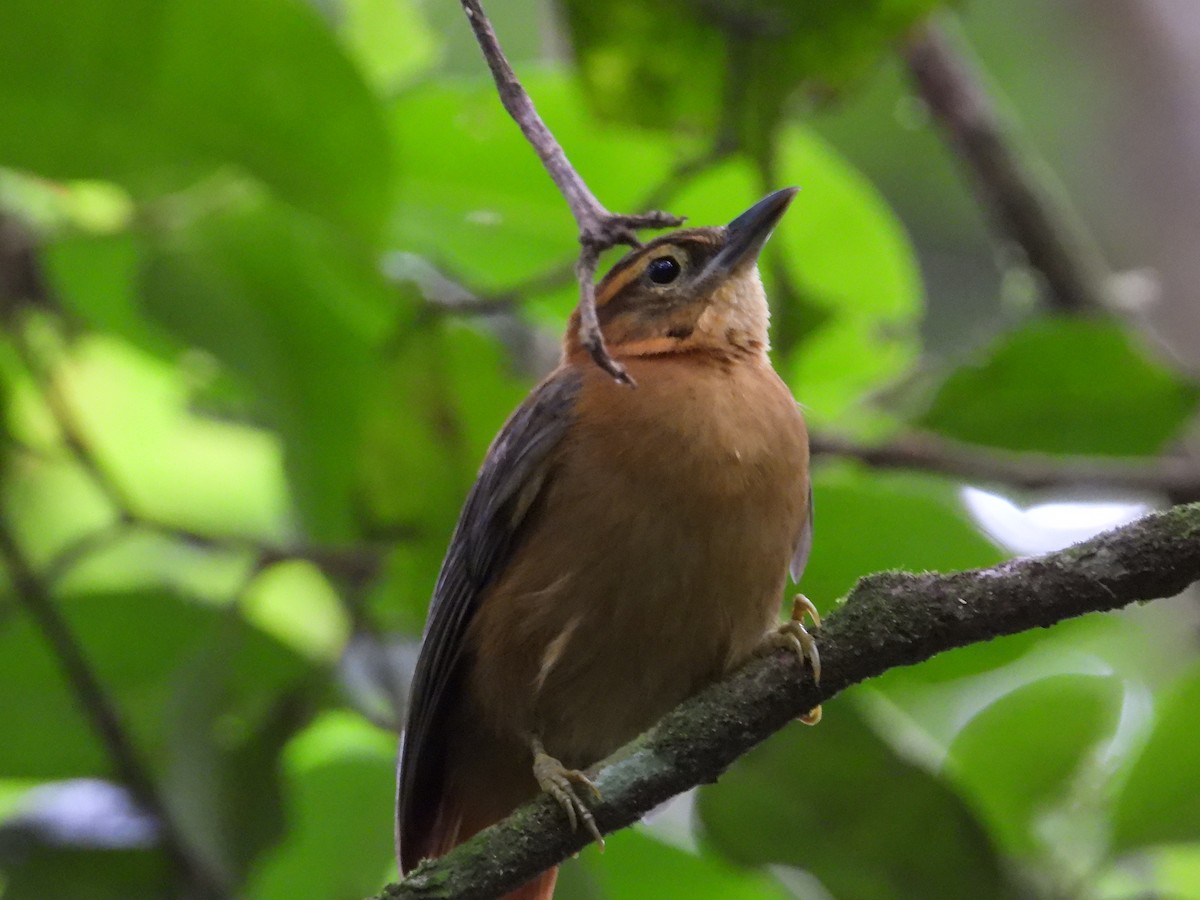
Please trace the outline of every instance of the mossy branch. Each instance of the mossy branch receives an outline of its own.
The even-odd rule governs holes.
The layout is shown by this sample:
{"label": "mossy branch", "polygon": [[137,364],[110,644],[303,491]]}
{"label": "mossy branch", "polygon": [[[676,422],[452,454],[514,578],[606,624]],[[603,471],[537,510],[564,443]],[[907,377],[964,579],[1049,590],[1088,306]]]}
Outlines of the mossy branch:
{"label": "mossy branch", "polygon": [[[853,685],[895,667],[920,663],[944,651],[1055,623],[1087,613],[1109,611],[1132,603],[1175,595],[1200,579],[1200,502],[1160,512],[1067,549],[1047,555],[1010,561],[994,567],[946,574],[887,572],[863,578],[816,633],[822,658],[822,682],[815,686],[794,655],[782,653],[756,661],[677,707],[650,730],[596,767],[595,780],[605,798],[592,807],[600,829],[607,833],[627,826],[664,801],[696,785],[713,782],[739,757],[803,713]],[[570,830],[558,805],[546,796],[528,804],[443,857],[423,863],[404,881],[385,888],[378,900],[495,898],[570,856],[588,843],[587,834]]]}

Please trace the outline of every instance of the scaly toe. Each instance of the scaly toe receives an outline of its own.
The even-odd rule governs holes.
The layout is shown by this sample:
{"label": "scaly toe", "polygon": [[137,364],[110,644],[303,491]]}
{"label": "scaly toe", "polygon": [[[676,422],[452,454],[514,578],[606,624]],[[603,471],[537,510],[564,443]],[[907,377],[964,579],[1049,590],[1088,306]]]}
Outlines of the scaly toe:
{"label": "scaly toe", "polygon": [[580,820],[601,849],[604,850],[604,841],[590,809],[576,793],[575,785],[585,786],[597,801],[601,798],[601,793],[594,783],[581,771],[564,767],[558,760],[542,751],[536,751],[534,757],[534,775],[541,789],[552,796],[564,810],[573,831],[577,830]]}
{"label": "scaly toe", "polygon": [[[805,615],[811,617],[815,626],[820,627],[820,616],[814,605],[801,593],[794,598],[792,618],[767,634],[759,648],[760,654],[767,654],[781,648],[795,653],[800,658],[802,666],[806,661],[812,669],[814,682],[819,684],[821,675],[821,661],[816,641],[803,625]],[[818,706],[798,718],[805,724],[814,725],[821,721],[822,709]]]}
{"label": "scaly toe", "polygon": [[799,716],[798,720],[805,725],[814,726],[818,724],[822,718],[822,707],[818,705],[808,712]]}
{"label": "scaly toe", "polygon": [[815,683],[820,683],[821,667],[819,651],[815,640],[803,625],[803,620],[806,615],[811,617],[815,626],[820,627],[820,616],[814,605],[802,594],[797,594],[794,600],[791,619],[767,634],[760,648],[760,652],[769,653],[781,648],[788,649],[796,653],[802,663],[807,662],[811,667]]}

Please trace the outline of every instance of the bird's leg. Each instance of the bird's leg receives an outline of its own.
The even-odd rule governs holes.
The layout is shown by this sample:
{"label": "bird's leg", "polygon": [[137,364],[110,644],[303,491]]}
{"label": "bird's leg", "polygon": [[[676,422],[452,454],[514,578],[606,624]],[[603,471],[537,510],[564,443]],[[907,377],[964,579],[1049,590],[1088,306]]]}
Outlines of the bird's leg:
{"label": "bird's leg", "polygon": [[580,819],[603,851],[604,841],[591,812],[575,791],[574,785],[584,785],[597,800],[601,799],[600,790],[582,771],[567,768],[556,758],[547,754],[540,738],[533,736],[529,739],[533,757],[533,773],[542,791],[551,795],[565,811],[572,829],[576,830]]}
{"label": "bird's leg", "polygon": [[[769,632],[760,646],[760,653],[767,654],[781,648],[791,650],[799,656],[802,665],[806,660],[811,667],[815,683],[819,683],[821,674],[820,656],[815,640],[804,626],[803,621],[806,615],[811,617],[815,627],[820,627],[820,616],[815,606],[802,594],[797,594],[793,602],[791,619]],[[799,717],[801,722],[811,725],[817,724],[821,718],[821,707],[817,706]]]}

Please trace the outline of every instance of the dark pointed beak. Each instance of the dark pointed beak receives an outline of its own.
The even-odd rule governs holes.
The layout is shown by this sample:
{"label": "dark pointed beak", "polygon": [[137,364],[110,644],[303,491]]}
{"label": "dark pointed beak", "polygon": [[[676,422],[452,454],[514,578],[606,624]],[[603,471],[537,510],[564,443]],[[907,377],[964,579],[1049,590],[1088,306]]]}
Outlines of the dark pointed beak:
{"label": "dark pointed beak", "polygon": [[726,225],[726,243],[710,263],[710,269],[714,272],[732,273],[748,262],[754,262],[779,221],[799,189],[794,186],[771,193]]}

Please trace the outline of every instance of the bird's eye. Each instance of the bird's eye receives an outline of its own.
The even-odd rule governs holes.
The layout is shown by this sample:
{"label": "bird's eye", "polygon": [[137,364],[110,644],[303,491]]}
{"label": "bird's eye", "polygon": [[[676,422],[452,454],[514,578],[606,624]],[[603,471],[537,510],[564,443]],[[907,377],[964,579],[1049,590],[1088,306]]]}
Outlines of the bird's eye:
{"label": "bird's eye", "polygon": [[649,262],[646,268],[647,275],[653,283],[661,285],[669,284],[677,278],[681,271],[681,266],[675,258],[668,256],[664,256],[653,259]]}

